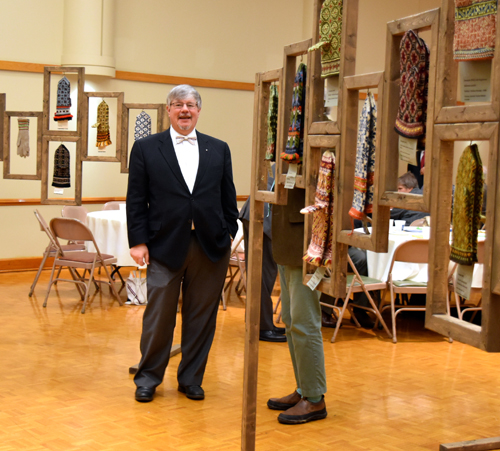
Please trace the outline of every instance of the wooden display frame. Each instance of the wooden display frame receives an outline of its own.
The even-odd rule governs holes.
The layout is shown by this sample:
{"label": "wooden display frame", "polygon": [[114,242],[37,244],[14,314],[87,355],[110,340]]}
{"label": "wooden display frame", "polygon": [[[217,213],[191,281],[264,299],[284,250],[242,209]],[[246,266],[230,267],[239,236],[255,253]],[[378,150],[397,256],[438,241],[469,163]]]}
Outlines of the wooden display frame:
{"label": "wooden display frame", "polygon": [[359,115],[359,98],[360,90],[377,88],[378,97],[377,108],[377,121],[384,116],[384,71],[369,74],[345,77],[343,85],[342,121],[342,142],[340,156],[338,163],[340,170],[338,179],[344,182],[336,184],[336,212],[335,217],[338,224],[337,240],[342,243],[376,252],[387,252],[389,229],[390,207],[379,205],[379,189],[380,183],[377,176],[381,170],[381,153],[380,146],[383,130],[378,127],[375,144],[375,169],[372,223],[372,233],[368,235],[351,230],[352,226],[352,219],[348,213],[351,207],[354,193],[354,181],[356,162]]}
{"label": "wooden display frame", "polygon": [[[339,92],[337,121],[324,121],[322,113],[324,106],[324,78],[321,77],[321,61],[320,50],[311,51],[310,66],[311,70],[307,73],[310,80],[310,92],[308,100],[309,121],[306,129],[310,135],[329,134],[340,134],[342,119],[341,115],[342,95],[342,89],[344,77],[354,75],[355,73],[355,67],[357,44],[358,10],[358,0],[349,0],[343,4],[340,68],[338,77],[339,79]],[[319,24],[322,0],[315,0],[313,16],[313,45],[319,42]]]}
{"label": "wooden display frame", "polygon": [[[459,64],[453,57],[453,47],[455,16],[455,0],[442,0],[442,6],[441,21],[439,37],[439,60],[437,70],[437,76],[442,88],[436,91],[436,123],[458,123],[496,121],[500,120],[500,57],[498,49],[500,48],[500,26],[496,30],[495,55],[492,61],[492,68],[490,90],[491,88],[491,102],[480,105],[457,105],[457,91]],[[500,23],[500,9],[497,11],[497,24]]]}
{"label": "wooden display frame", "polygon": [[[43,94],[43,136],[47,136],[58,137],[63,136],[67,137],[72,136],[80,137],[82,133],[84,116],[85,118],[88,113],[86,108],[87,104],[84,94],[85,69],[82,67],[73,67],[54,66],[50,67],[44,67]],[[51,92],[50,85],[50,78],[53,73],[67,74],[68,73],[76,73],[78,78],[77,85],[77,116],[76,120],[77,124],[77,130],[50,130],[49,126],[49,122],[52,118],[50,116],[50,96]]]}
{"label": "wooden display frame", "polygon": [[[42,180],[42,120],[43,112],[13,112],[9,111],[4,114],[4,119],[3,136],[4,140],[3,145],[3,159],[4,163],[3,168],[3,178],[6,179],[33,180]],[[33,117],[37,119],[37,129],[36,152],[36,174],[10,174],[10,162],[11,158],[10,151],[10,140],[11,118],[14,117]]]}
{"label": "wooden display frame", "polygon": [[[289,128],[290,116],[292,109],[292,100],[294,81],[296,73],[296,58],[306,56],[307,71],[309,69],[311,56],[307,51],[311,47],[312,39],[299,42],[284,47],[284,61],[282,81],[278,111],[278,118],[282,118],[278,122],[276,154],[275,185],[281,184],[285,185],[289,164],[280,158],[281,153],[285,151]],[[309,113],[307,106],[307,100],[309,93],[310,80],[307,74],[305,88],[306,94],[306,106],[303,119],[304,134],[303,137],[303,149],[305,149],[307,144],[307,131],[306,127]],[[306,162],[304,156],[301,164],[297,166],[299,170],[296,177],[295,186],[299,188],[305,188],[303,175],[306,170]]]}
{"label": "wooden display frame", "polygon": [[[500,172],[498,155],[499,137],[499,123],[470,123],[460,124],[436,125],[434,139],[435,154],[432,161],[433,171],[437,176],[432,179],[432,191],[440,196],[433,200],[431,215],[431,236],[429,260],[429,279],[425,325],[428,329],[489,352],[500,352],[500,295],[493,293],[494,283],[498,281],[500,267],[499,263],[493,259],[493,255],[499,255],[500,247],[500,233],[496,230],[498,221],[497,203],[500,198],[500,184],[497,179]],[[447,315],[448,270],[450,249],[449,242],[453,175],[450,169],[453,163],[454,141],[489,141],[489,150],[487,183],[488,187],[486,222],[485,260],[483,267],[482,310],[482,326],[478,326]]]}
{"label": "wooden display frame", "polygon": [[6,103],[6,94],[4,93],[0,93],[0,118],[2,122],[0,124],[0,161],[3,161],[3,155],[4,135],[4,123],[5,119]]}
{"label": "wooden display frame", "polygon": [[[309,162],[306,177],[307,180],[305,201],[306,205],[313,205],[315,202],[316,187],[322,155],[322,148],[336,149],[335,156],[337,163],[339,160],[341,139],[339,135],[309,135],[308,145],[306,154]],[[333,231],[332,256],[332,263],[329,276],[322,279],[316,290],[330,295],[333,297],[345,297],[346,290],[347,246],[335,240],[337,233],[338,221],[332,220]],[[305,214],[304,253],[307,251],[312,235],[313,214]],[[317,267],[303,261],[303,284],[308,283]],[[340,164],[336,163],[335,168],[335,187],[334,194],[337,190],[337,183]]]}
{"label": "wooden display frame", "polygon": [[130,124],[129,111],[131,109],[153,110],[157,110],[157,133],[166,130],[170,125],[169,118],[166,109],[166,104],[160,103],[122,103],[122,131],[121,144],[122,148],[121,155],[121,173],[128,173],[129,141],[128,137]]}
{"label": "wooden display frame", "polygon": [[[42,141],[42,172],[41,195],[41,204],[46,205],[81,205],[82,201],[82,175],[81,144],[82,141],[80,137],[62,135],[64,136],[43,136]],[[65,198],[59,199],[52,199],[48,198],[49,170],[49,142],[76,142],[76,152],[75,171],[73,179],[75,184],[75,195],[74,199],[69,199]]]}
{"label": "wooden display frame", "polygon": [[[430,208],[430,183],[424,184],[424,195],[397,192],[398,167],[399,163],[398,136],[394,129],[399,105],[400,65],[399,47],[401,39],[405,32],[411,29],[419,31],[431,30],[431,40],[428,44],[430,53],[427,115],[426,130],[426,161],[430,161],[432,157],[432,151],[434,120],[434,104],[436,77],[437,51],[440,9],[439,8],[387,23],[386,59],[384,95],[384,116],[382,120],[382,143],[381,162],[379,178],[379,205],[428,212]],[[426,169],[426,180],[432,180],[432,174],[429,165]]]}
{"label": "wooden display frame", "polygon": [[[267,191],[268,167],[266,164],[265,157],[267,146],[267,133],[268,129],[267,114],[269,106],[270,92],[270,88],[271,84],[277,82],[279,86],[279,91],[281,92],[283,73],[283,68],[257,74],[256,78],[254,120],[253,150],[257,155],[255,172],[257,177],[255,181],[256,185],[255,199],[259,201],[283,205],[287,203],[287,191],[282,184],[276,184],[274,191]],[[281,143],[277,142],[279,138],[277,133],[276,151],[281,148]],[[281,118],[278,117],[277,131],[279,129]],[[276,155],[276,159],[275,168],[278,164],[279,155]]]}
{"label": "wooden display frame", "polygon": [[[87,114],[84,118],[83,124],[82,141],[82,161],[118,162],[121,162],[121,155],[122,149],[121,145],[123,134],[121,129],[122,123],[122,114],[124,99],[124,92],[83,92],[86,98]],[[88,146],[89,118],[88,114],[89,110],[90,97],[102,97],[103,99],[108,98],[117,98],[116,126],[117,128],[115,138],[116,153],[114,157],[108,156],[88,156]]]}

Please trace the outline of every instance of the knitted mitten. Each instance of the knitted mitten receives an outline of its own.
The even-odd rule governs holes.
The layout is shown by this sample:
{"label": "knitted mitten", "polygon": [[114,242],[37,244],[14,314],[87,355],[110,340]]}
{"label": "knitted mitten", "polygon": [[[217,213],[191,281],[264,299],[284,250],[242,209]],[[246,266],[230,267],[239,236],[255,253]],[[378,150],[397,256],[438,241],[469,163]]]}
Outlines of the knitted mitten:
{"label": "knitted mitten", "polygon": [[17,154],[24,158],[28,157],[30,152],[29,143],[29,119],[25,118],[18,118],[18,131],[17,150]]}
{"label": "knitted mitten", "polygon": [[143,110],[136,118],[134,134],[134,141],[138,140],[151,135],[151,117]]}
{"label": "knitted mitten", "polygon": [[270,95],[268,113],[267,120],[268,124],[267,145],[265,160],[274,161],[276,160],[275,152],[276,148],[277,124],[278,114],[278,88],[275,84],[271,84],[270,89]]}
{"label": "knitted mitten", "polygon": [[315,199],[315,204],[301,209],[301,214],[308,214],[313,213],[313,221],[311,241],[303,260],[317,266],[328,266],[331,264],[332,252],[332,224],[334,179],[335,157],[331,151],[328,150],[323,153],[319,171]]}
{"label": "knitted mitten", "polygon": [[302,62],[298,68],[295,78],[294,83],[292,101],[292,110],[290,119],[290,123],[287,142],[285,152],[281,152],[281,159],[282,159],[290,163],[301,163],[303,152],[304,115],[305,107],[305,99],[306,93],[305,89],[306,83],[306,66]]}
{"label": "knitted mitten", "polygon": [[109,126],[109,108],[106,102],[103,100],[99,105],[97,111],[97,122],[92,127],[97,129],[97,134],[96,147],[103,148],[111,144]]}
{"label": "knitted mitten", "polygon": [[450,259],[455,262],[464,265],[472,265],[478,261],[477,256],[477,238],[482,204],[483,192],[483,170],[480,156],[477,145],[473,144],[465,149],[459,161],[456,179],[453,214],[452,244],[451,249]]}

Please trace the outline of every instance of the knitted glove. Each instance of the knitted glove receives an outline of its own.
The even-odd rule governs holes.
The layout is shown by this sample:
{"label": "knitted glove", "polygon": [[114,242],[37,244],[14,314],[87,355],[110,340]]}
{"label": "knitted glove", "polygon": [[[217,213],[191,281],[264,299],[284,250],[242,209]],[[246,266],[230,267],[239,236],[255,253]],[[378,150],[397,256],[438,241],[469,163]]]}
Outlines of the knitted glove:
{"label": "knitted glove", "polygon": [[29,143],[29,119],[25,118],[18,118],[18,124],[19,132],[18,130],[17,151],[18,155],[24,158],[28,157],[30,152]]}

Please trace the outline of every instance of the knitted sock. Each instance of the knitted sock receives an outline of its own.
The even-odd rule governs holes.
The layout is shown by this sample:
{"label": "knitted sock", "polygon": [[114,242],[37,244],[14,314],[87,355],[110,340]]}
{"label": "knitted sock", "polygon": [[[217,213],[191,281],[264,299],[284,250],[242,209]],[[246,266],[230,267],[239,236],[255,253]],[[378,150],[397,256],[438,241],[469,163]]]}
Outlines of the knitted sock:
{"label": "knitted sock", "polygon": [[317,397],[307,397],[307,400],[311,402],[316,403],[320,401],[321,401],[322,397],[323,396],[319,396]]}
{"label": "knitted sock", "polygon": [[300,388],[297,388],[296,391],[300,394],[298,395],[302,396],[302,392]]}

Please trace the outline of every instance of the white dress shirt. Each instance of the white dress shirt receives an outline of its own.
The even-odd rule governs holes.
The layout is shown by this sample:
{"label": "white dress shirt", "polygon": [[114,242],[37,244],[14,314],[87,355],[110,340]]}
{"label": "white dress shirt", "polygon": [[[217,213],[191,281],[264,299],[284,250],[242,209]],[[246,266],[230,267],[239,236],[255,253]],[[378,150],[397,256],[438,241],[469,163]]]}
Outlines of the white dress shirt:
{"label": "white dress shirt", "polygon": [[[186,140],[178,144],[176,137],[181,135],[175,131],[171,126],[170,128],[170,132],[175,153],[184,179],[191,193],[193,190],[199,165],[199,146],[197,140],[192,143]],[[195,129],[186,137],[193,137],[197,138]]]}

